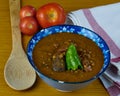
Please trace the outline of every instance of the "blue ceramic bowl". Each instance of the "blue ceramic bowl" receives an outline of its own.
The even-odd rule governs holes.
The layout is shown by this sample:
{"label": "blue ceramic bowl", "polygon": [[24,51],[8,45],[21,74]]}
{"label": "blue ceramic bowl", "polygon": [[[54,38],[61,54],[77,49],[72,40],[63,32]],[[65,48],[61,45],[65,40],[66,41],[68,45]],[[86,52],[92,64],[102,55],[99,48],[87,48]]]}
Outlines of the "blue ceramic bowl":
{"label": "blue ceramic bowl", "polygon": [[[39,32],[33,36],[29,42],[27,49],[27,55],[30,63],[34,69],[43,81],[44,81],[48,84],[59,90],[66,91],[71,91],[82,88],[83,87],[87,85],[99,77],[107,68],[109,64],[110,60],[110,51],[105,41],[98,35],[92,31],[86,28],[80,26],[68,25],[58,25],[60,26],[55,26],[44,29]],[[61,33],[59,32],[65,32],[77,34],[85,36],[85,37],[90,39],[98,45],[101,49],[103,53],[104,57],[104,63],[102,68],[98,74],[92,78],[88,80],[81,82],[67,82],[56,80],[55,80],[52,78],[47,77],[46,75],[42,74],[36,66],[33,61],[32,54],[34,48],[39,41],[43,38],[49,35],[57,33]]]}

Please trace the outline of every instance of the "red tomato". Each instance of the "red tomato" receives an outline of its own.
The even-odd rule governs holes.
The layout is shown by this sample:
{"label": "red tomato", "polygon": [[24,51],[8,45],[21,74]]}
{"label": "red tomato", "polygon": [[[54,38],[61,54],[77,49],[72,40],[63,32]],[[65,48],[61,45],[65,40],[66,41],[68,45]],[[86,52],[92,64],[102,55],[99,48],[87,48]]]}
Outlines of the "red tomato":
{"label": "red tomato", "polygon": [[48,27],[55,25],[62,24],[65,22],[66,16],[64,9],[58,4],[56,3],[49,3],[39,8],[37,11],[36,17],[41,27],[45,28]]}
{"label": "red tomato", "polygon": [[27,5],[23,7],[20,9],[20,17],[21,19],[27,16],[33,16],[33,18],[36,14],[36,10],[33,6]]}
{"label": "red tomato", "polygon": [[21,18],[20,25],[21,32],[27,35],[32,35],[38,31],[38,25],[37,20],[33,17],[32,17],[28,16],[30,17],[26,17],[22,19]]}

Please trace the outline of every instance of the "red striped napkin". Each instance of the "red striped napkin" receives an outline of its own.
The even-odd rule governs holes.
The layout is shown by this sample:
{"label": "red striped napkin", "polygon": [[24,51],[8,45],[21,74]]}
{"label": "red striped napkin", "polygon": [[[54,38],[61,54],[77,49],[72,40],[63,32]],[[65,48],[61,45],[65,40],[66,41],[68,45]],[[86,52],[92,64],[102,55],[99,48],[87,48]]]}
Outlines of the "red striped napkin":
{"label": "red striped napkin", "polygon": [[86,9],[82,9],[70,12],[67,17],[66,24],[68,24],[79,25],[90,29],[94,31],[98,34],[105,40],[109,47],[111,52],[111,63],[107,70],[107,71],[103,72],[105,73],[100,77],[100,79],[107,90],[109,92],[110,96],[120,96],[120,3],[117,3],[108,5],[102,6],[100,6],[92,8]]}

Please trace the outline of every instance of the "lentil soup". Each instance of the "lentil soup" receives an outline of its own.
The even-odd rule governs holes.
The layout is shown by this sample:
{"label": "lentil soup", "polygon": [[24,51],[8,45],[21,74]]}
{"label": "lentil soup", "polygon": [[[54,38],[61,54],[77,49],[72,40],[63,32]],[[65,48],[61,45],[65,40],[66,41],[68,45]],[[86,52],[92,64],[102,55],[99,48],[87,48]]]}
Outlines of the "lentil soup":
{"label": "lentil soup", "polygon": [[[69,82],[79,82],[90,79],[91,78],[97,74],[98,74],[101,69],[103,65],[104,61],[103,55],[101,49],[91,40],[81,35],[64,32],[65,33],[58,33],[50,35],[40,40],[36,45],[33,51],[33,60],[35,64],[38,68],[40,71],[40,72],[49,77],[57,80]],[[56,55],[56,52],[57,54],[59,49],[61,53],[62,52],[63,53],[59,55],[64,57],[65,53],[66,49],[67,51],[68,46],[71,42],[75,45],[81,62],[83,66],[83,69],[71,70],[67,70],[65,66],[65,70],[55,71],[53,67],[57,68],[56,67],[57,61],[56,64],[53,64],[53,61]],[[65,60],[64,61],[65,63]]]}

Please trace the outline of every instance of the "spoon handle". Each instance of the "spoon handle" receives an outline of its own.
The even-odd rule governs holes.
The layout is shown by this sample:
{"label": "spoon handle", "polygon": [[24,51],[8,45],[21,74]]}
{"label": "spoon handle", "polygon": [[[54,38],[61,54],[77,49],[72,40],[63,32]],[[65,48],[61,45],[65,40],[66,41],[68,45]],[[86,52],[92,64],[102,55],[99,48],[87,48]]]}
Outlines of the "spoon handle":
{"label": "spoon handle", "polygon": [[12,52],[17,52],[15,51],[20,52],[17,50],[20,50],[22,45],[21,40],[21,34],[19,26],[20,19],[19,18],[20,4],[20,0],[9,0],[10,14],[11,23],[12,37],[12,44],[13,42],[12,46],[13,48],[11,49],[15,50]]}

